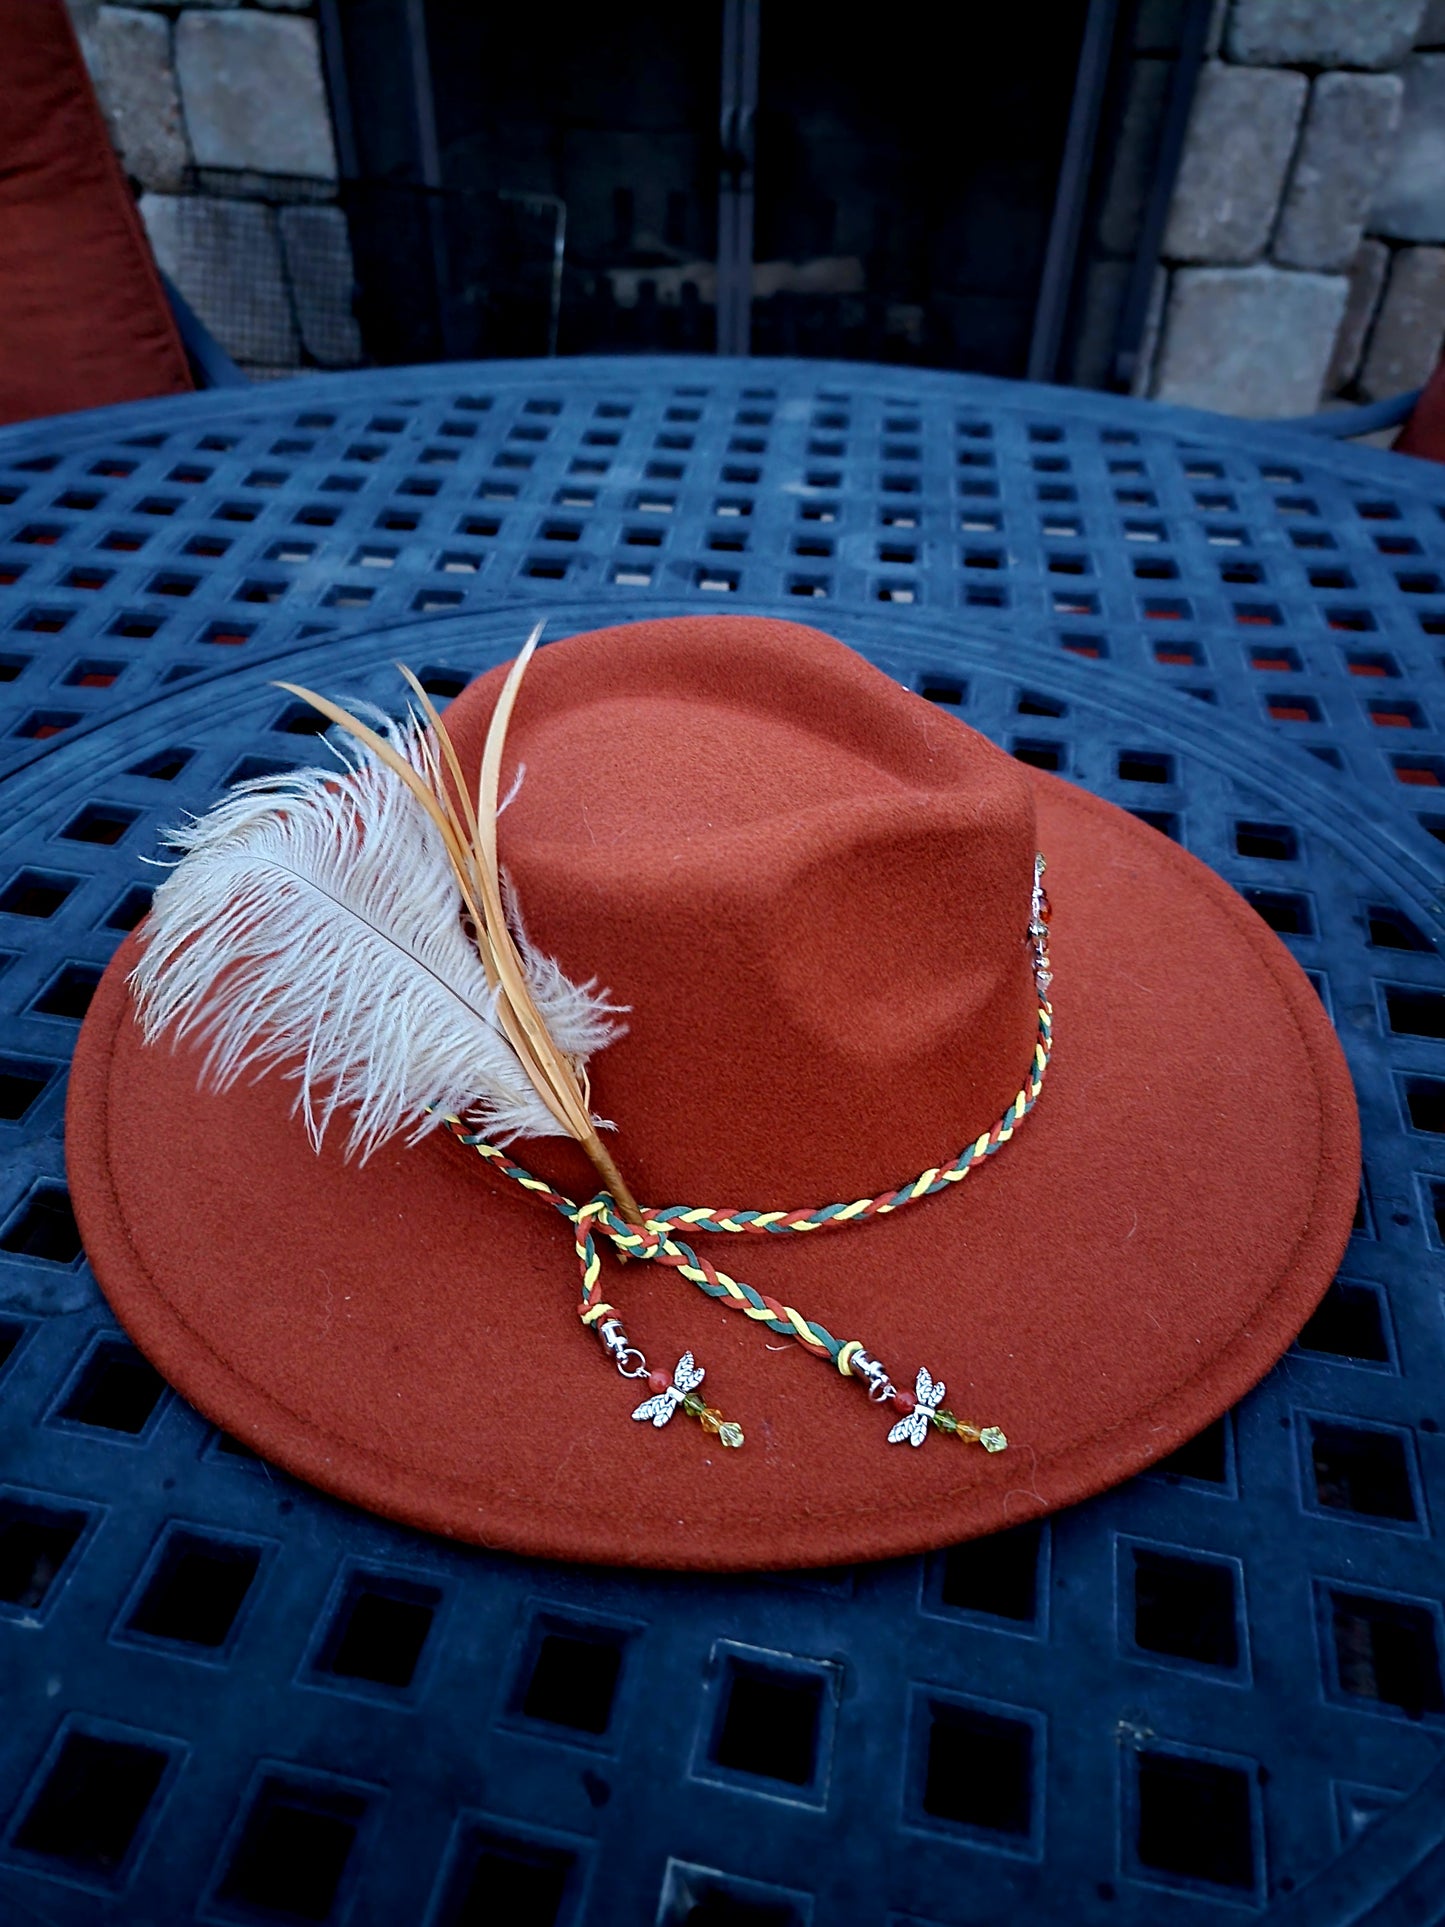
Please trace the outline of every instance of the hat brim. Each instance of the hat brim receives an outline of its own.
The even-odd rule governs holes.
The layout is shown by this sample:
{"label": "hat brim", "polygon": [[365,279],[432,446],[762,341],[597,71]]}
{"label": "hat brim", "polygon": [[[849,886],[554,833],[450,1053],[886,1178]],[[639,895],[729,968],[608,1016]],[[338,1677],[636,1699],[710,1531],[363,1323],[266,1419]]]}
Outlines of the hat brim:
{"label": "hat brim", "polygon": [[[529,1555],[647,1567],[721,1571],[818,1565],[912,1553],[988,1532],[1084,1499],[1157,1461],[1202,1429],[1255,1384],[1291,1342],[1332,1280],[1359,1195],[1359,1137],[1355,1098],[1337,1040],[1309,981],[1263,921],[1208,868],[1134,817],[1052,776],[1036,773],[1038,819],[1054,905],[1056,1048],[1042,1099],[1013,1142],[954,1190],[863,1226],[786,1239],[710,1238],[710,1258],[885,1358],[901,1383],[926,1364],[960,1417],[1004,1427],[1012,1445],[996,1457],[935,1434],[921,1451],[885,1443],[891,1417],[795,1346],[752,1329],[660,1267],[631,1264],[613,1289],[633,1331],[696,1350],[715,1402],[746,1429],[744,1450],[726,1453],[686,1420],[661,1431],[628,1419],[637,1390],[609,1373],[575,1318],[576,1268],[566,1225],[447,1137],[386,1147],[364,1166],[345,1163],[338,1143],[313,1154],[280,1078],[214,1095],[197,1090],[195,1055],[141,1044],[124,979],[137,954],[128,940],[98,988],[75,1055],[66,1128],[70,1189],[88,1255],[115,1313],[157,1368],[204,1414],[265,1457],[346,1501],[444,1535]],[[758,1206],[817,1207],[833,1199],[749,1199]],[[880,1191],[915,1174],[880,1170]]]}

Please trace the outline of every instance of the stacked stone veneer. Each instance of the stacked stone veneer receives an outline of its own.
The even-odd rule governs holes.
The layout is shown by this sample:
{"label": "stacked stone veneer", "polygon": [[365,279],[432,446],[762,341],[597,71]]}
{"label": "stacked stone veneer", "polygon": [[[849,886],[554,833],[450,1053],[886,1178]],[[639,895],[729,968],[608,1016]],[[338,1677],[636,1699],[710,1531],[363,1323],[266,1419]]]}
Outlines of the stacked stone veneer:
{"label": "stacked stone veneer", "polygon": [[1243,416],[1303,414],[1337,400],[1376,400],[1423,383],[1438,357],[1445,328],[1445,0],[1223,0],[1213,25],[1211,54],[1201,74],[1163,241],[1153,332],[1138,387],[1160,398]]}
{"label": "stacked stone veneer", "polygon": [[139,197],[140,210],[159,262],[223,346],[252,375],[284,374],[306,367],[345,367],[360,363],[363,348],[351,308],[351,264],[345,218],[336,203],[337,167],[316,22],[306,0],[191,0],[137,0],[126,6],[70,0],[70,6],[115,146]]}
{"label": "stacked stone veneer", "polygon": [[[1422,383],[1437,359],[1445,326],[1445,0],[1218,0],[1163,243],[1153,315],[1136,385],[1140,393],[1240,415],[1289,415],[1338,400],[1376,399]],[[363,351],[351,308],[351,264],[317,30],[309,0],[69,0],[109,124],[160,262],[227,350],[253,375],[357,364]]]}

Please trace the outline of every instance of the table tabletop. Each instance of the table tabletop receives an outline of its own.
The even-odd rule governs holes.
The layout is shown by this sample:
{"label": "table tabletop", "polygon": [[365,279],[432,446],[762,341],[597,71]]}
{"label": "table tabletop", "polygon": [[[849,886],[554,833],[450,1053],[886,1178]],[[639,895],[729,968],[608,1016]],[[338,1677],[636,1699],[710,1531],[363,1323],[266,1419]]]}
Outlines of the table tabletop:
{"label": "table tabletop", "polygon": [[[215,1921],[767,1923],[1208,1923],[1252,1912],[1309,1927],[1437,1920],[1445,1891],[1445,1394],[1445,976],[1436,947],[1445,924],[1445,468],[1291,432],[1085,393],[925,371],[805,362],[632,358],[385,369],[142,403],[0,431],[0,1435],[0,1908],[15,1921]],[[1152,1472],[1051,1520],[925,1557],[838,1571],[724,1579],[569,1568],[458,1547],[353,1511],[254,1459],[169,1392],[117,1329],[85,1264],[63,1184],[64,1074],[81,1015],[110,953],[146,910],[163,830],[238,779],[310,760],[313,720],[272,684],[281,677],[396,708],[400,659],[440,698],[515,650],[538,615],[553,636],[647,615],[727,609],[809,620],[1014,752],[1125,806],[1217,868],[1292,947],[1337,1025],[1360,1096],[1365,1156],[1359,1214],[1340,1278],[1282,1363],[1233,1411]]]}

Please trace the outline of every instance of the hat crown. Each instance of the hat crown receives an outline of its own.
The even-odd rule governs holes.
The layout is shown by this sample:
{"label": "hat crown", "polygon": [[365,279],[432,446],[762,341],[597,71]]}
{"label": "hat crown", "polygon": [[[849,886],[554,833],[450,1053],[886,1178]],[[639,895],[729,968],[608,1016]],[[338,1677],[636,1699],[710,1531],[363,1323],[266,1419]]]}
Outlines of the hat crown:
{"label": "hat crown", "polygon": [[[617,1124],[617,1160],[644,1202],[797,1208],[866,1195],[901,1183],[992,1127],[1025,1078],[1037,1020],[1027,933],[1035,846],[1033,789],[1012,759],[830,638],[793,623],[752,618],[677,618],[594,632],[543,648],[529,671],[510,726],[503,792],[518,764],[526,771],[498,835],[531,937],[575,978],[596,977],[628,1011],[628,1033],[592,1062],[594,1108]],[[475,682],[446,713],[465,768],[476,768],[501,671]],[[592,1185],[574,1147],[551,1141],[526,1147],[526,1159],[562,1183]]]}

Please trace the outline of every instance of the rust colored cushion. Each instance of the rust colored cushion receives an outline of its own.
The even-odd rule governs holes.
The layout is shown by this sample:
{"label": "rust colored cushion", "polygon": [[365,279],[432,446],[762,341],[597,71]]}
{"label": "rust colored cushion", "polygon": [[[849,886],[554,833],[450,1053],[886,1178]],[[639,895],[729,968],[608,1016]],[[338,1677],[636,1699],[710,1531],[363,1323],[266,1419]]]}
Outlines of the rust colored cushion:
{"label": "rust colored cushion", "polygon": [[1393,450],[1438,462],[1445,462],[1445,359],[1441,360],[1431,375],[1409,419],[1392,445]]}
{"label": "rust colored cushion", "polygon": [[[313,1156],[282,1079],[200,1095],[191,1053],[141,1045],[124,980],[137,939],[112,964],[84,1024],[70,1087],[68,1158],[76,1213],[101,1285],[138,1344],[200,1409],[268,1457],[348,1500],[453,1536],[555,1558],[717,1569],[822,1564],[936,1547],[1075,1502],[1162,1458],[1234,1402],[1286,1348],[1331,1280],[1358,1191],[1358,1128],[1350,1078],[1318,997],[1275,935],[1212,871],[1132,816],[1006,755],[816,631],[755,618],[686,618],[598,632],[544,648],[523,685],[507,753],[527,774],[500,834],[533,933],[575,977],[597,973],[631,1009],[629,1034],[593,1060],[595,1105],[617,1121],[617,1160],[645,1203],[808,1209],[901,1185],[991,1127],[1022,1081],[1033,1038],[1025,923],[1035,837],[1050,863],[1057,1042],[1042,1098],[1009,1144],[954,1189],[867,1224],[786,1237],[709,1236],[708,1258],[882,1357],[903,1386],[926,1364],[961,1417],[1004,1426],[1012,1445],[996,1458],[939,1436],[917,1451],[884,1443],[890,1419],[828,1365],[734,1316],[661,1266],[610,1266],[606,1290],[655,1367],[695,1349],[714,1401],[747,1430],[741,1452],[724,1452],[681,1419],[660,1433],[627,1417],[639,1389],[619,1382],[575,1318],[577,1275],[568,1225],[447,1137],[387,1147],[359,1168],[332,1142]],[[448,712],[464,763],[474,768],[499,680],[494,671]],[[547,1139],[516,1154],[577,1198],[596,1189],[574,1146]]]}
{"label": "rust colored cushion", "polygon": [[0,0],[0,379],[0,423],[190,390],[193,382],[135,204],[109,140],[63,0]]}

